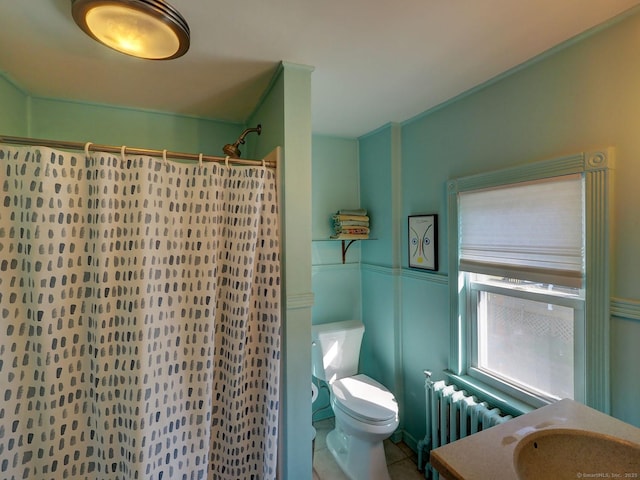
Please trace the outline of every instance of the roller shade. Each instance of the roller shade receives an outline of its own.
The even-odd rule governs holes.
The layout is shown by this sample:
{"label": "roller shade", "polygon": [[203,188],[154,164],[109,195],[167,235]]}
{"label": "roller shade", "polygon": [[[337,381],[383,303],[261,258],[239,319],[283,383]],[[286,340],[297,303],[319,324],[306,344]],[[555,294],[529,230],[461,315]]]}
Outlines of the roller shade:
{"label": "roller shade", "polygon": [[582,287],[584,256],[584,233],[583,180],[581,175],[576,174],[537,181],[458,193],[459,220],[460,270],[573,287]]}

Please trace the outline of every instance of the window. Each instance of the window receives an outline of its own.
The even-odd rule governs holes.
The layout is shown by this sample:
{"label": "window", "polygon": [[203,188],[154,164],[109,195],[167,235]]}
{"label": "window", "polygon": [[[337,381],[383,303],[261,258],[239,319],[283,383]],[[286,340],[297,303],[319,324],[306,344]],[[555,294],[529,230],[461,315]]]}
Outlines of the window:
{"label": "window", "polygon": [[449,368],[455,376],[464,376],[466,382],[486,385],[533,406],[539,406],[561,398],[574,398],[604,411],[608,410],[608,188],[611,151],[590,155],[584,154],[457,180],[449,183],[449,234],[458,246],[451,258],[450,269],[458,280],[451,283],[452,309],[452,351]]}
{"label": "window", "polygon": [[583,299],[579,289],[563,289],[551,284],[536,283],[501,277],[491,277],[465,272],[469,284],[467,288],[470,303],[468,336],[471,347],[469,375],[504,391],[514,397],[536,406],[554,400],[564,398],[574,398],[582,400],[581,384],[575,381],[575,374],[580,377],[582,370],[579,356],[574,353],[584,349],[584,338],[577,333],[583,331],[584,319]]}

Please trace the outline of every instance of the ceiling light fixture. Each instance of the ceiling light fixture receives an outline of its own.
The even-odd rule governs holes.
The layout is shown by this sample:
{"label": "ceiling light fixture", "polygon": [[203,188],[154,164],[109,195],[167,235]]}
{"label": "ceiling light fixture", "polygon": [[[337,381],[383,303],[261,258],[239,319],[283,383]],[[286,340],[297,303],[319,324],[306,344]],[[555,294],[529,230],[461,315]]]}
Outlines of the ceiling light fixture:
{"label": "ceiling light fixture", "polygon": [[181,56],[188,50],[190,42],[190,31],[187,23],[177,10],[166,2],[161,0],[72,0],[72,14],[75,21],[82,30],[97,41],[120,52],[137,57],[158,60],[173,59]]}

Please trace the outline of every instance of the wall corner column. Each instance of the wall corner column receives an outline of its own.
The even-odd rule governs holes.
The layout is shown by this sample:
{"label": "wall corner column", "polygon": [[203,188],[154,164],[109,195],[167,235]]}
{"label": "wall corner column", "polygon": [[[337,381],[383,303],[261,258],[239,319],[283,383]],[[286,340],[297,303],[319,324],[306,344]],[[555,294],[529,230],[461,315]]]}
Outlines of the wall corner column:
{"label": "wall corner column", "polygon": [[283,288],[285,311],[283,312],[282,379],[282,388],[280,455],[278,479],[312,479],[312,422],[311,385],[311,332],[313,296],[311,283],[312,275],[311,174],[312,170],[311,85],[312,67],[283,63],[284,93],[284,161],[281,173],[282,199],[281,209]]}

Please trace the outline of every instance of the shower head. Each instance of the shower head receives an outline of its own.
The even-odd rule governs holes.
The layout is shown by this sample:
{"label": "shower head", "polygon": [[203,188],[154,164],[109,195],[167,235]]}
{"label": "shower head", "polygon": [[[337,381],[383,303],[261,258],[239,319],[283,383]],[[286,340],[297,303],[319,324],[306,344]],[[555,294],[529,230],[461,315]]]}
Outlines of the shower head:
{"label": "shower head", "polygon": [[241,154],[241,152],[238,147],[237,144],[226,144],[222,149],[225,155],[230,157],[233,158],[239,158]]}
{"label": "shower head", "polygon": [[225,154],[226,155],[232,158],[240,158],[241,152],[238,148],[240,144],[245,144],[245,138],[248,133],[255,132],[259,135],[261,134],[261,125],[259,124],[254,128],[249,128],[245,129],[237,140],[232,144],[226,144],[222,149]]}

